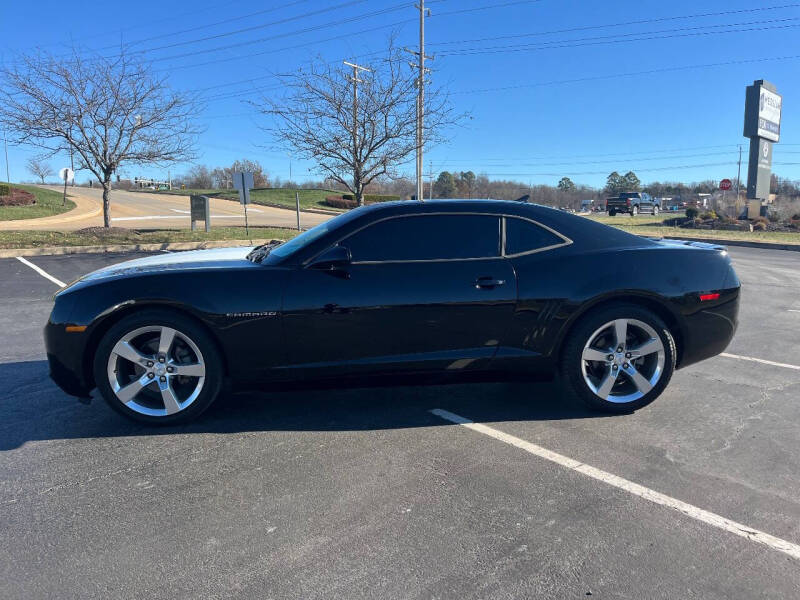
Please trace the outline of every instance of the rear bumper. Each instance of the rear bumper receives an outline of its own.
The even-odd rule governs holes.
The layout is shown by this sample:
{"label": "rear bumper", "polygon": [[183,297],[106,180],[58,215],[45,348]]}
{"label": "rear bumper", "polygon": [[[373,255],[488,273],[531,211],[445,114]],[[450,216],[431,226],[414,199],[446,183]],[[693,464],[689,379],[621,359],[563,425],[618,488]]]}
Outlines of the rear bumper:
{"label": "rear bumper", "polygon": [[735,334],[738,324],[738,317],[740,298],[739,287],[722,292],[719,301],[709,302],[707,307],[702,303],[696,312],[685,316],[685,327],[683,350],[678,368],[681,368],[715,356],[725,351]]}

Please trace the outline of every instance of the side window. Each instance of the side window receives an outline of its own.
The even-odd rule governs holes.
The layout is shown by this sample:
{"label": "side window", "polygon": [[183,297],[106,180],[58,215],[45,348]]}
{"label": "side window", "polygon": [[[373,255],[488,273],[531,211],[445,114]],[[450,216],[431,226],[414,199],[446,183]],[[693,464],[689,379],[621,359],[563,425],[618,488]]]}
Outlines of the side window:
{"label": "side window", "polygon": [[500,217],[477,215],[423,215],[392,218],[369,225],[339,243],[349,248],[354,262],[464,259],[496,257],[500,255]]}
{"label": "side window", "polygon": [[564,240],[548,230],[529,221],[522,219],[510,217],[506,218],[505,255],[512,255],[563,244]]}

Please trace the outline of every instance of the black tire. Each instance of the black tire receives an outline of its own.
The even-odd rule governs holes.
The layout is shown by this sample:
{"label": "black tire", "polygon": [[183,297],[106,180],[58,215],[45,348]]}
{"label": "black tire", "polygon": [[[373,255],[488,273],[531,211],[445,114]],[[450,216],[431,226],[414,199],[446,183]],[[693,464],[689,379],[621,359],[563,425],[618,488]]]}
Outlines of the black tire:
{"label": "black tire", "polygon": [[[112,409],[132,420],[152,425],[170,425],[187,422],[196,418],[212,404],[219,394],[223,384],[224,372],[221,359],[217,345],[204,328],[190,317],[171,311],[156,309],[149,309],[126,317],[111,327],[98,344],[93,361],[93,373],[98,390]],[[115,345],[123,336],[140,328],[150,326],[171,328],[183,335],[188,336],[201,352],[205,370],[204,378],[200,392],[190,404],[178,412],[162,416],[152,416],[133,410],[124,404],[116,395],[109,380],[108,370],[109,358]]]}
{"label": "black tire", "polygon": [[614,209],[608,211],[609,216],[612,217],[616,215],[616,210],[612,210]]}
{"label": "black tire", "polygon": [[[581,401],[589,407],[602,412],[621,414],[632,412],[653,402],[662,392],[668,384],[675,369],[676,351],[675,341],[667,326],[655,313],[635,304],[619,303],[583,315],[568,334],[560,354],[559,373],[561,384],[568,395]],[[582,369],[584,347],[589,342],[590,336],[605,324],[618,319],[628,319],[637,320],[647,324],[657,333],[662,342],[664,354],[664,362],[660,378],[648,393],[635,401],[619,403],[606,400],[597,395],[585,381]]]}

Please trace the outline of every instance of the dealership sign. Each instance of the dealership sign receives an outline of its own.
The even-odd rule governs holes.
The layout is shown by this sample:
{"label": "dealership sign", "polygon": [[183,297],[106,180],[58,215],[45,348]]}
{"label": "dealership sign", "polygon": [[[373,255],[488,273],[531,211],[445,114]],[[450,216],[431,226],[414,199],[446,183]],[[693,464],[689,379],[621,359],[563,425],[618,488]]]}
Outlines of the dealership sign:
{"label": "dealership sign", "polygon": [[771,84],[758,79],[752,86],[747,86],[745,113],[744,135],[751,138],[756,137],[768,140],[772,142],[778,142],[780,137],[780,127],[782,107],[782,98]]}
{"label": "dealership sign", "polygon": [[773,141],[778,142],[780,135],[780,130],[781,110],[782,100],[781,96],[762,87],[760,93],[758,119],[758,136]]}

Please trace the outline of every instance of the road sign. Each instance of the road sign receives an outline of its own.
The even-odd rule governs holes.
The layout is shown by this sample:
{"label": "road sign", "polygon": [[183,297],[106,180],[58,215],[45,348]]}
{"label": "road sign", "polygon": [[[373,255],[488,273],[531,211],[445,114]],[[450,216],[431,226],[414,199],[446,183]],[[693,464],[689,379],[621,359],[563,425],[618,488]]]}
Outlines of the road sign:
{"label": "road sign", "polygon": [[67,182],[65,183],[71,182],[74,178],[74,171],[66,166],[59,171],[59,180]]}
{"label": "road sign", "polygon": [[252,172],[235,172],[233,178],[234,188],[238,190],[239,192],[240,203],[245,205],[250,203],[250,191],[254,186],[254,176]]}
{"label": "road sign", "polygon": [[721,180],[719,185],[719,189],[725,191],[730,190],[732,187],[732,183],[730,179],[724,179],[722,180]]}

